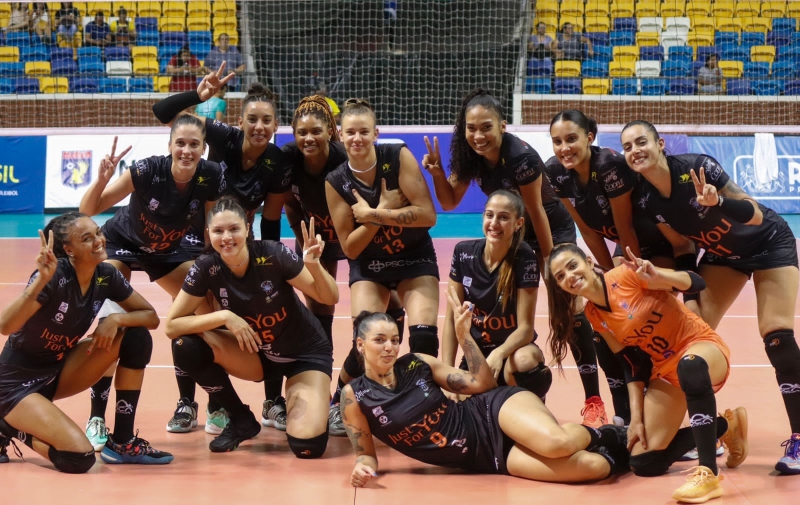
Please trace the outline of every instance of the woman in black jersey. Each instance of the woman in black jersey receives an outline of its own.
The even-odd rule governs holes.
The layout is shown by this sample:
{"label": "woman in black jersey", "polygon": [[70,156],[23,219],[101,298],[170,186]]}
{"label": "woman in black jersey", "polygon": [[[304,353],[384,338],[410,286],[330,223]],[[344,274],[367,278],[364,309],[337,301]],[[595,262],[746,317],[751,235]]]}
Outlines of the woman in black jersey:
{"label": "woman in black jersey", "polygon": [[[212,253],[201,256],[192,267],[167,317],[165,333],[171,338],[174,364],[184,371],[230,414],[230,421],[221,434],[210,443],[211,452],[233,451],[242,441],[255,437],[262,427],[248,407],[244,405],[231,384],[229,374],[245,380],[260,381],[266,376],[286,376],[287,416],[286,431],[290,449],[300,458],[316,458],[323,454],[327,445],[330,384],[332,365],[332,348],[319,322],[299,300],[294,288],[324,304],[335,304],[339,298],[335,281],[318,263],[325,246],[319,235],[314,236],[314,221],[310,222],[307,236],[303,225],[304,248],[301,257],[281,243],[274,241],[250,241],[246,212],[232,197],[224,197],[212,208],[207,220]],[[194,315],[209,290],[221,309],[210,314]]]}
{"label": "woman in black jersey", "polygon": [[[133,425],[145,368],[152,352],[152,338],[147,328],[155,329],[160,322],[153,308],[106,259],[106,245],[102,230],[88,217],[75,211],[52,219],[43,233],[40,229],[41,248],[36,260],[37,271],[32,275],[25,290],[0,312],[0,333],[9,335],[0,357],[0,463],[8,462],[7,448],[13,436],[53,463],[56,469],[68,473],[85,473],[95,464],[94,449],[81,428],[51,402],[83,392],[97,381],[111,364],[119,360],[117,379],[117,413],[114,434],[110,435],[100,457],[108,463],[166,464],[173,460],[172,455],[153,449],[146,440],[134,436]],[[102,320],[88,338],[78,342],[90,328],[105,299],[117,301],[126,312],[109,316]]]}
{"label": "woman in black jersey", "polygon": [[794,333],[794,318],[798,287],[798,261],[796,241],[787,223],[771,209],[757,202],[734,183],[715,159],[703,154],[666,155],[663,142],[653,125],[645,121],[633,121],[625,126],[620,136],[627,163],[632,170],[643,176],[633,198],[635,208],[657,223],[662,230],[671,229],[692,241],[697,248],[706,250],[697,267],[707,286],[699,295],[700,316],[715,329],[748,280],[752,276],[756,295],[759,331],[769,359],[776,372],[776,376],[793,433],[785,443],[785,454],[776,465],[776,470],[785,474],[800,474],[800,354]]}
{"label": "woman in black jersey", "polygon": [[[428,229],[436,223],[436,214],[427,185],[413,155],[404,144],[376,144],[378,134],[374,110],[365,100],[351,99],[344,104],[341,116],[342,136],[349,160],[327,176],[326,193],[330,213],[342,250],[350,261],[351,313],[353,318],[363,310],[386,311],[391,291],[396,289],[408,314],[409,330],[409,346],[412,351],[437,356],[439,346],[437,320],[439,293],[436,254]],[[337,389],[363,373],[354,347],[343,364]]]}
{"label": "woman in black jersey", "polygon": [[[432,148],[428,142],[428,153],[421,162],[432,175],[437,197],[443,209],[452,210],[461,202],[471,182],[475,181],[487,196],[499,189],[514,190],[521,194],[527,213],[528,225],[523,239],[534,249],[540,265],[544,265],[554,244],[577,242],[575,224],[564,206],[555,196],[547,180],[541,176],[544,172],[544,164],[536,151],[521,139],[505,131],[506,123],[499,100],[486,90],[478,88],[464,97],[455,125],[451,143],[450,176],[445,175],[436,137]],[[606,423],[605,407],[600,397],[597,364],[591,329],[582,314],[578,313],[575,323],[578,338],[572,347],[585,393],[584,422],[596,427]]]}
{"label": "woman in black jersey", "polygon": [[[551,370],[545,365],[543,353],[534,342],[534,321],[539,281],[538,262],[529,245],[522,240],[525,223],[523,201],[517,194],[506,190],[497,190],[488,198],[483,215],[484,239],[464,241],[456,245],[451,263],[449,291],[454,291],[460,300],[472,304],[473,320],[470,331],[499,385],[515,385],[530,390],[543,400],[552,382]],[[442,361],[451,367],[455,364],[457,345],[452,309],[448,306],[443,334]],[[459,368],[466,369],[468,364],[464,357]]]}
{"label": "woman in black jersey", "polygon": [[[345,425],[356,452],[356,463],[351,475],[351,485],[361,487],[377,476],[378,464],[373,436],[404,455],[425,463],[461,469],[469,472],[511,475],[528,479],[553,482],[582,482],[603,479],[613,474],[627,472],[628,458],[624,428],[609,425],[598,429],[571,423],[560,425],[538,397],[529,391],[515,387],[497,387],[490,368],[469,333],[473,316],[469,302],[460,303],[455,292],[450,290],[448,298],[455,320],[455,333],[468,362],[469,371],[448,366],[428,355],[411,353],[398,358],[399,340],[394,322],[384,313],[362,313],[356,320],[357,344],[366,372],[343,389],[341,409]],[[457,403],[447,398],[443,390],[472,397]]]}

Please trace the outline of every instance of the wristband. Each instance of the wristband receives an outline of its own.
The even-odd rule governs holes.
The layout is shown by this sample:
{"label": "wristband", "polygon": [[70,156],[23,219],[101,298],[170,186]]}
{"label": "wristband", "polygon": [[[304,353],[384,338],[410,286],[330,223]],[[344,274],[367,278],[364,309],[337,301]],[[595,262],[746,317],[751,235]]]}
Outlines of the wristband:
{"label": "wristband", "polygon": [[280,220],[270,220],[262,217],[260,224],[261,234],[261,240],[267,240],[280,241],[280,234],[281,224]]}
{"label": "wristband", "polygon": [[685,272],[689,275],[691,282],[689,288],[683,291],[684,293],[693,294],[698,293],[706,288],[706,284],[703,278],[699,275],[691,271]]}
{"label": "wristband", "polygon": [[731,198],[725,199],[719,194],[719,201],[717,206],[723,214],[741,223],[746,223],[752,220],[755,214],[756,209],[749,200],[739,200]]}

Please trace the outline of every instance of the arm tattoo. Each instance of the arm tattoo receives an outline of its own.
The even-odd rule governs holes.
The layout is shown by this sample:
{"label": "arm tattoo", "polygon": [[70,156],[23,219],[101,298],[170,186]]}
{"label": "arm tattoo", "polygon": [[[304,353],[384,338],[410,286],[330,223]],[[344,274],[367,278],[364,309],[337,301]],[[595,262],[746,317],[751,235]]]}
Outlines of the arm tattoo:
{"label": "arm tattoo", "polygon": [[384,220],[377,211],[373,211],[370,215],[372,219],[374,224],[377,224],[382,225],[384,222]]}
{"label": "arm tattoo", "polygon": [[359,430],[355,430],[348,424],[344,424],[347,435],[351,442],[353,447],[357,454],[361,453],[366,450],[360,445],[359,440],[364,434]]}
{"label": "arm tattoo", "polygon": [[477,374],[481,367],[486,362],[474,341],[470,338],[465,340],[463,348],[467,362],[469,371],[473,374]]}
{"label": "arm tattoo", "polygon": [[746,197],[750,197],[742,189],[731,180],[729,180],[722,189],[718,191],[718,194],[727,197],[734,195],[743,195]]}
{"label": "arm tattoo", "polygon": [[348,397],[345,397],[343,401],[340,404],[340,413],[343,421],[347,420],[346,419],[346,408],[353,403],[352,399]]}
{"label": "arm tattoo", "polygon": [[467,389],[467,385],[466,380],[462,372],[456,373],[451,373],[447,375],[446,380],[447,386],[452,392],[459,393]]}
{"label": "arm tattoo", "polygon": [[410,210],[405,212],[399,213],[395,218],[395,220],[398,224],[406,226],[410,225],[419,218],[413,210]]}

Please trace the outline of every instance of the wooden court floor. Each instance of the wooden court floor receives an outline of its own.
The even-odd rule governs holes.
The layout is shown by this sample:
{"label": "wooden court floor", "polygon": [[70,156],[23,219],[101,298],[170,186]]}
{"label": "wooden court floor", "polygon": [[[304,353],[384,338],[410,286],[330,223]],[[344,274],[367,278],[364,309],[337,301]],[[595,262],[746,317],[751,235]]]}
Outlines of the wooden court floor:
{"label": "wooden court floor", "polygon": [[[692,463],[676,463],[665,477],[643,478],[629,474],[617,479],[586,485],[543,484],[505,476],[468,475],[415,462],[379,444],[380,477],[367,488],[356,490],[348,485],[354,459],[348,439],[331,437],[325,457],[317,460],[297,460],[288,448],[284,433],[265,427],[259,436],[230,453],[213,454],[206,448],[212,437],[199,428],[190,434],[169,434],[164,429],[178,399],[168,342],[161,328],[153,333],[155,346],[151,364],[147,370],[137,418],[139,433],[156,447],[173,453],[176,461],[163,467],[105,465],[100,459],[87,475],[63,475],[25,446],[23,461],[13,456],[9,464],[0,465],[0,505],[47,504],[173,503],[189,505],[255,503],[357,505],[459,504],[526,505],[533,503],[634,505],[672,503],[671,494],[686,478],[681,472],[691,467]],[[742,405],[748,409],[750,424],[750,454],[744,465],[728,471],[720,458],[725,496],[712,503],[782,505],[799,503],[800,477],[777,477],[773,467],[783,453],[780,443],[790,437],[788,423],[772,369],[769,365],[757,329],[753,283],[749,283],[717,330],[731,347],[733,369],[728,383],[717,395],[719,410]],[[21,292],[33,268],[39,239],[0,239],[0,305],[7,303]],[[562,377],[556,375],[547,403],[559,420],[580,422],[583,394],[576,368],[568,365]],[[347,267],[343,263],[338,278],[341,294],[334,326],[335,368],[340,366],[349,349],[351,334]],[[168,311],[169,297],[140,273],[134,273],[133,286],[155,305],[162,319]],[[89,415],[88,391],[57,404],[83,427]],[[238,390],[258,417],[263,399],[262,385],[234,380]],[[443,288],[446,284],[449,261],[456,239],[436,239]],[[548,335],[546,294],[542,288],[538,302],[536,326],[540,336]],[[608,388],[600,381],[609,416],[613,414]],[[202,427],[207,396],[198,388]],[[108,409],[107,419],[113,422],[113,408]]]}

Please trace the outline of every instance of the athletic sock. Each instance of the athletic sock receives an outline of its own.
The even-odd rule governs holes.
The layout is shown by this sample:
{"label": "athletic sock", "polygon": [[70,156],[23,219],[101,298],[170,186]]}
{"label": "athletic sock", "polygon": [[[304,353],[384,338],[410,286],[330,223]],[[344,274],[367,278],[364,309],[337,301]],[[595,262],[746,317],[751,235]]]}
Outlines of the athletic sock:
{"label": "athletic sock", "polygon": [[584,313],[579,313],[574,316],[573,321],[573,328],[575,339],[570,345],[571,352],[576,362],[585,393],[585,399],[600,395],[599,386],[599,379],[597,367],[597,357],[594,345],[592,328]]}
{"label": "athletic sock", "polygon": [[793,433],[800,433],[800,351],[792,329],[773,331],[764,338],[764,342],[767,355],[775,371],[776,377]]}
{"label": "athletic sock", "polygon": [[108,377],[104,376],[90,388],[90,399],[91,406],[90,419],[96,417],[105,419],[105,415],[113,377],[109,376]]}
{"label": "athletic sock", "polygon": [[140,390],[116,390],[116,401],[115,416],[113,438],[118,443],[124,443],[132,439],[134,435],[134,428],[136,412],[140,395]]}
{"label": "athletic sock", "polygon": [[605,374],[613,402],[615,415],[623,419],[625,425],[630,424],[631,414],[628,390],[625,382],[624,369],[621,363],[611,350],[601,335],[594,331],[593,338],[598,363]]}
{"label": "athletic sock", "polygon": [[179,398],[186,398],[191,402],[195,402],[195,389],[196,391],[195,381],[183,371],[177,367],[175,367],[175,374],[179,392]]}

